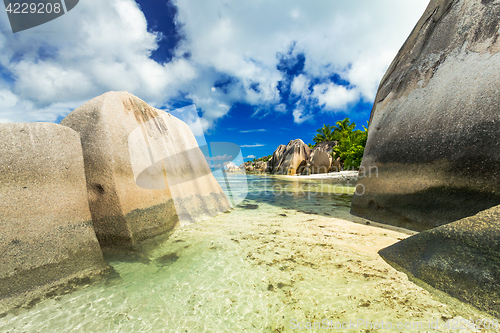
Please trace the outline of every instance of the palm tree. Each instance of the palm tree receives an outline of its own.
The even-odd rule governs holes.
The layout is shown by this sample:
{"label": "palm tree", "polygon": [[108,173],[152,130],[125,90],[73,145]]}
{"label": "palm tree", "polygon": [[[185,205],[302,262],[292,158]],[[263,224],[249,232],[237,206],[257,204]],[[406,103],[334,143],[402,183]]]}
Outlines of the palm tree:
{"label": "palm tree", "polygon": [[333,141],[334,139],[333,133],[332,129],[335,127],[328,125],[324,124],[322,128],[318,129],[316,135],[313,139],[316,145],[317,144],[321,142],[328,141]]}
{"label": "palm tree", "polygon": [[343,137],[350,134],[354,129],[356,126],[355,122],[351,123],[349,118],[347,116],[344,120],[338,121],[337,121],[333,131],[335,139],[338,141]]}

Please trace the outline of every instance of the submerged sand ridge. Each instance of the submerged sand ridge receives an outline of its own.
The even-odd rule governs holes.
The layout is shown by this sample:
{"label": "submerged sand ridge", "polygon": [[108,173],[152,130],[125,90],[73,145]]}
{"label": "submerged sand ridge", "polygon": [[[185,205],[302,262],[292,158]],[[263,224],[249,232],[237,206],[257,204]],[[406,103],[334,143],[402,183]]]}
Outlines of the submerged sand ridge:
{"label": "submerged sand ridge", "polygon": [[[408,237],[408,234],[366,225],[363,219],[351,217],[353,221],[342,220],[337,217],[349,218],[349,197],[328,195],[308,197],[300,194],[287,196],[257,194],[256,186],[251,186],[248,198],[236,209],[209,220],[176,230],[162,245],[147,253],[147,260],[128,262],[115,259],[109,263],[119,272],[124,282],[113,286],[96,285],[83,290],[38,304],[32,310],[20,310],[17,316],[10,314],[0,320],[0,330],[8,332],[52,332],[56,331],[113,332],[284,332],[293,331],[294,323],[321,322],[328,319],[333,323],[359,319],[369,322],[439,322],[441,328],[429,330],[426,326],[408,330],[413,332],[440,331],[458,331],[444,328],[445,320],[482,319],[492,318],[476,310],[451,299],[442,300],[408,280],[406,275],[393,269],[378,256],[377,251]],[[344,331],[362,332],[366,329],[351,328]],[[365,331],[378,331],[369,327]]]}

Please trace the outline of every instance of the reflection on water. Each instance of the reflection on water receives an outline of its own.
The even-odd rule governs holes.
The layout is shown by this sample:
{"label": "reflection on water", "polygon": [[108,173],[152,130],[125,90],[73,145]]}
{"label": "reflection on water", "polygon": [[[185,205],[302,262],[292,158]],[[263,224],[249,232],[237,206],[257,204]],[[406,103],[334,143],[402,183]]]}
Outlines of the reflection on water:
{"label": "reflection on water", "polygon": [[[335,218],[349,219],[355,222],[365,222],[348,214],[354,184],[337,184],[333,182],[303,181],[268,177],[248,176],[248,197],[235,209],[212,219],[176,230],[169,239],[153,246],[153,242],[145,244],[146,251],[133,257],[107,256],[108,261],[122,277],[122,281],[114,285],[97,284],[73,293],[46,300],[27,310],[23,308],[0,319],[0,332],[279,332],[290,331],[300,322],[322,322],[323,327],[314,331],[334,330],[335,322],[350,320],[407,322],[437,320],[443,325],[445,319],[462,318],[486,318],[478,312],[454,303],[441,303],[426,291],[409,282],[405,275],[394,270],[379,258],[376,251],[408,236],[394,231],[346,222]],[[366,329],[346,329],[353,332],[372,331],[368,325]],[[241,178],[231,178],[231,182],[245,181]]]}
{"label": "reflection on water", "polygon": [[[283,209],[289,208],[301,212],[341,218],[356,222],[365,221],[349,214],[351,198],[355,190],[355,183],[352,181],[345,181],[326,179],[320,180],[302,179],[291,177],[268,176],[242,175],[232,175],[227,179],[222,180],[218,177],[219,182],[228,182],[233,193],[236,192],[238,197],[246,197],[247,200],[264,203]],[[243,185],[245,182],[247,186]]]}

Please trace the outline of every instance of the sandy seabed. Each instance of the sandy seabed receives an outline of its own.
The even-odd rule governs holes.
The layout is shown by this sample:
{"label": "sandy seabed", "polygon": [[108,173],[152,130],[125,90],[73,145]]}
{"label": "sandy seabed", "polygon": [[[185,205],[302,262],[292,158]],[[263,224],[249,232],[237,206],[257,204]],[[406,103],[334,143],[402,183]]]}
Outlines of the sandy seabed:
{"label": "sandy seabed", "polygon": [[[348,204],[338,204],[328,208],[338,216],[344,216],[352,221],[330,217],[324,208],[319,216],[314,210],[320,204],[317,199],[301,206],[302,211],[261,201],[246,200],[235,209],[212,219],[176,230],[162,245],[148,252],[147,256],[131,262],[107,258],[122,277],[122,282],[111,286],[100,284],[66,295],[41,302],[31,309],[24,309],[0,319],[0,332],[275,332],[314,331],[374,332],[378,331],[447,332],[491,331],[482,329],[451,329],[443,327],[447,320],[488,319],[492,318],[451,298],[445,298],[425,290],[408,280],[406,275],[394,269],[378,256],[377,251],[409,236],[412,232],[385,229],[348,215]],[[349,321],[362,324],[358,327],[338,325]],[[396,329],[397,322],[405,324],[408,328]],[[387,326],[380,327],[381,323],[393,325],[393,330],[387,330]],[[440,326],[429,329],[429,321]]]}

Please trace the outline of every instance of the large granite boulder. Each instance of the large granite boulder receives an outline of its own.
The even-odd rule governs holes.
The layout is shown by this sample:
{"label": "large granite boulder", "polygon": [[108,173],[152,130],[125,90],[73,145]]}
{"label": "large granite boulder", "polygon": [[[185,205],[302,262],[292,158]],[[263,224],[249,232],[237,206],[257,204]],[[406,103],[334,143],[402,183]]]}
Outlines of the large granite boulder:
{"label": "large granite boulder", "polygon": [[500,318],[500,205],[478,214],[431,230],[425,231],[404,240],[380,251],[380,255],[389,263],[433,287],[449,294],[495,316]]}
{"label": "large granite boulder", "polygon": [[311,153],[311,149],[300,139],[296,139],[289,142],[285,150],[283,155],[283,159],[280,166],[280,170],[283,174],[290,175],[301,174],[303,170],[307,167],[307,162],[309,159]]}
{"label": "large granite boulder", "polygon": [[274,152],[271,158],[268,162],[266,172],[270,173],[274,173],[273,174],[278,172],[280,167],[283,160],[284,153],[286,149],[287,146],[283,145],[280,145]]}
{"label": "large granite boulder", "polygon": [[394,60],[381,82],[371,115],[368,139],[361,168],[367,172],[360,174],[357,193],[352,201],[352,213],[373,220],[421,231],[449,223],[500,204],[500,29],[500,2],[491,0],[432,0],[422,17]]}
{"label": "large granite boulder", "polygon": [[322,150],[318,150],[314,149],[311,153],[309,160],[307,164],[307,169],[304,171],[310,174],[315,174],[328,173],[330,169],[332,162],[333,157],[329,153]]}
{"label": "large granite boulder", "polygon": [[185,123],[165,112],[151,107],[138,98],[126,92],[109,92],[86,103],[69,114],[61,123],[77,131],[81,136],[90,209],[97,237],[102,245],[133,247],[141,240],[171,231],[179,221],[183,224],[211,216],[229,209],[230,205],[221,188],[213,176],[192,132]]}
{"label": "large granite boulder", "polygon": [[268,161],[266,170],[271,173],[289,175],[301,174],[307,167],[307,162],[309,159],[311,153],[311,149],[300,139],[289,141],[288,146],[280,145],[273,154],[272,158]]}
{"label": "large granite boulder", "polygon": [[260,172],[258,173],[263,173],[267,170],[268,162],[261,161],[257,161],[259,162],[256,162],[254,167],[255,171]]}
{"label": "large granite boulder", "polygon": [[[320,150],[329,153],[331,157],[332,156],[333,150],[334,147],[337,146],[338,142],[336,141],[325,141],[317,144],[315,148],[314,147],[313,152],[316,150]],[[333,157],[332,157],[330,167],[328,171],[329,172],[339,172],[343,170],[340,157],[334,160]]]}
{"label": "large granite boulder", "polygon": [[329,172],[338,172],[343,171],[342,163],[340,157],[332,161],[332,163],[330,167]]}
{"label": "large granite boulder", "polygon": [[82,150],[78,133],[66,127],[50,123],[33,123],[29,124],[0,124],[0,195],[2,202],[0,212],[0,251],[2,258],[0,262],[0,313],[14,306],[20,306],[32,300],[41,298],[48,293],[57,294],[58,289],[77,285],[79,281],[86,283],[113,270],[104,260],[93,227],[87,197]]}
{"label": "large granite boulder", "polygon": [[319,150],[330,153],[334,153],[333,152],[334,147],[336,147],[338,143],[337,141],[325,141],[317,143],[313,150]]}
{"label": "large granite boulder", "polygon": [[340,171],[340,159],[334,160],[332,156],[333,148],[337,145],[337,141],[325,141],[317,144],[312,151],[309,159],[305,173],[309,174],[313,174],[326,173],[333,171]]}

